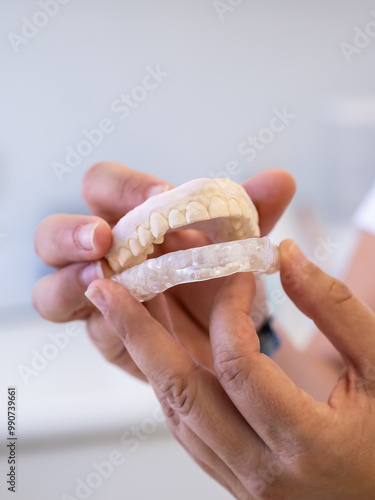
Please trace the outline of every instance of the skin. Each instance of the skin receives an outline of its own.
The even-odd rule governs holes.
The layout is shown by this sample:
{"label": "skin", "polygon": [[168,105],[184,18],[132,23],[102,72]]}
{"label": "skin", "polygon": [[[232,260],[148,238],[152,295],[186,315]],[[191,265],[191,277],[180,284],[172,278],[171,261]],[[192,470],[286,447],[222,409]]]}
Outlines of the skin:
{"label": "skin", "polygon": [[[62,322],[78,319],[87,319],[89,336],[108,361],[145,381],[145,377],[134,363],[116,332],[110,328],[102,316],[84,295],[86,288],[94,279],[109,275],[105,261],[101,265],[102,273],[98,273],[92,261],[102,259],[109,249],[112,241],[111,226],[126,213],[144,201],[150,188],[162,184],[172,188],[167,182],[154,176],[132,170],[117,163],[100,163],[89,169],[83,180],[82,194],[94,216],[75,216],[60,214],[49,216],[38,227],[35,237],[35,249],[40,258],[49,265],[57,268],[56,272],[41,279],[36,285],[33,292],[33,305],[45,319]],[[199,362],[211,368],[213,364],[208,332],[210,312],[214,298],[223,280],[219,279],[175,288],[148,302],[144,305],[158,321],[169,329]],[[259,213],[262,235],[267,235],[287,207],[295,192],[295,183],[290,173],[275,169],[257,175],[242,184],[255,204]],[[158,246],[155,255],[208,244],[208,237],[199,231],[183,230],[166,235],[164,243]],[[98,224],[95,230],[92,249],[84,249],[78,240],[77,234],[84,224]],[[83,283],[80,278],[82,271],[90,265],[94,268],[90,274],[90,280]]]}
{"label": "skin", "polygon": [[[375,486],[375,450],[373,445],[375,433],[375,353],[374,344],[375,316],[345,285],[325,274],[306,259],[294,242],[286,241],[281,246],[281,281],[286,292],[300,310],[311,318],[340,353],[345,365],[327,403],[317,402],[306,392],[297,387],[276,363],[259,352],[259,340],[249,315],[256,292],[253,276],[248,273],[238,274],[227,278],[175,288],[144,305],[132,298],[123,286],[106,279],[97,279],[91,283],[84,300],[85,285],[80,282],[79,274],[89,261],[101,258],[106,252],[110,227],[104,220],[99,220],[94,239],[95,250],[87,250],[77,247],[76,230],[90,218],[72,219],[70,215],[62,218],[43,222],[36,235],[36,247],[41,258],[62,268],[38,283],[34,292],[34,305],[48,319],[63,321],[86,316],[91,337],[107,359],[150,382],[163,407],[170,429],[199,465],[239,499],[371,499]],[[145,191],[154,180],[115,164],[95,166],[86,176],[83,191],[87,202],[97,217],[105,216],[111,224],[143,198]],[[270,230],[287,205],[294,192],[294,183],[288,174],[273,169],[245,182],[245,187],[257,206],[263,235]],[[163,251],[201,244],[203,236],[195,231],[167,238]],[[109,175],[112,188],[99,189]],[[107,206],[104,198],[111,193]]]}
{"label": "skin", "polygon": [[[339,353],[325,335],[317,330],[308,348],[304,351],[298,350],[293,346],[280,324],[276,326],[277,331],[282,340],[282,345],[273,358],[296,384],[305,390],[316,399],[326,402],[335,383],[338,375],[344,367],[343,361]],[[372,271],[374,269],[373,258],[375,254],[375,236],[366,232],[362,232],[359,237],[358,244],[350,263],[344,281],[347,286],[375,313],[375,298],[374,275]]]}
{"label": "skin", "polygon": [[375,236],[364,231],[361,235],[354,257],[345,281],[350,284],[350,286],[373,311],[375,311],[374,277],[370,270],[373,266],[373,258],[375,254]]}
{"label": "skin", "polygon": [[109,325],[116,330],[134,361],[152,385],[162,405],[171,431],[201,466],[239,499],[362,499],[372,499],[375,485],[375,450],[373,444],[375,433],[375,355],[374,344],[375,316],[344,284],[332,278],[308,261],[293,241],[285,241],[281,246],[282,263],[281,278],[285,290],[300,310],[312,318],[340,352],[345,362],[345,368],[331,393],[328,403],[320,403],[295,385],[273,360],[259,353],[259,340],[249,314],[255,294],[255,286],[251,275],[239,274],[225,279],[214,300],[210,322],[210,335],[214,364],[212,371],[196,361],[156,319],[121,286],[108,280],[96,280],[86,293],[96,305]]}

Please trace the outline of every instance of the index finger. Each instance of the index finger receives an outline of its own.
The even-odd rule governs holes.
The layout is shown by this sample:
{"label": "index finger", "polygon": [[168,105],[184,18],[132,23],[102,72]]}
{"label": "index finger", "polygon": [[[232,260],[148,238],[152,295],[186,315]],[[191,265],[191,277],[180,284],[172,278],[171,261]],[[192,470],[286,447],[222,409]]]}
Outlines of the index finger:
{"label": "index finger", "polygon": [[82,185],[82,193],[85,200],[92,213],[105,219],[109,222],[114,223],[128,212],[145,201],[149,197],[167,190],[173,187],[170,183],[150,174],[133,170],[121,164],[114,162],[103,162],[95,165],[88,170],[84,177]]}
{"label": "index finger", "polygon": [[291,240],[286,240],[280,245],[281,257],[281,279],[286,292],[300,310],[314,321],[317,326],[327,337],[341,354],[347,364],[354,367],[356,373],[364,379],[373,382],[375,378],[375,314],[347,288],[345,284],[328,275],[307,259],[295,243]]}

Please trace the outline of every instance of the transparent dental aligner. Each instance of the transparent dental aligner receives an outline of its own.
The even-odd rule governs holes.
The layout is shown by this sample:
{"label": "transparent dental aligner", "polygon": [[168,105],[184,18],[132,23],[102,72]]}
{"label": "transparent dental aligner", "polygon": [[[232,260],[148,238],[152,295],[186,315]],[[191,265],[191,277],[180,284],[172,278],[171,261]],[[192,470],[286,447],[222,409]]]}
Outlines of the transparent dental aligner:
{"label": "transparent dental aligner", "polygon": [[208,280],[231,275],[238,272],[273,273],[279,271],[279,251],[277,246],[273,245],[268,237],[262,238],[252,238],[209,245],[175,252],[163,255],[157,258],[150,259],[111,278],[126,287],[133,297],[142,302],[149,300],[158,294],[178,284]]}

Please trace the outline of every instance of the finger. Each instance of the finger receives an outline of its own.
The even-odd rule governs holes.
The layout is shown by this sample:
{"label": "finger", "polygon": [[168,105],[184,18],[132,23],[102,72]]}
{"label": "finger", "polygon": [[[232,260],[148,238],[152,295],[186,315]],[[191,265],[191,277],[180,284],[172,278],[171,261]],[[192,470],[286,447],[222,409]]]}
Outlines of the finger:
{"label": "finger", "polygon": [[175,336],[180,344],[181,344],[198,363],[213,371],[213,364],[211,348],[208,334],[208,330],[201,325],[183,302],[179,300],[177,296],[173,294],[163,294],[167,297],[170,313],[173,321]]}
{"label": "finger", "polygon": [[[114,364],[128,373],[144,381],[148,380],[131,358],[121,339],[115,331],[109,327],[104,317],[98,311],[97,314],[92,315],[88,321],[87,330],[92,341],[107,361]],[[149,301],[144,305],[152,316],[169,332],[174,335],[173,325],[166,304],[166,300],[163,295],[159,295]]]}
{"label": "finger", "polygon": [[84,318],[94,310],[93,306],[87,299],[84,294],[87,287],[91,282],[99,278],[103,278],[108,272],[105,262],[98,261],[94,263],[76,263],[65,267],[56,272],[41,278],[36,284],[33,291],[33,305],[43,318],[56,322],[64,322],[80,318]]}
{"label": "finger", "polygon": [[[232,405],[213,374],[196,363],[182,346],[178,344],[168,332],[150,316],[147,310],[128,293],[124,287],[110,280],[98,280],[91,284],[86,294],[103,314],[110,329],[117,332],[135,363],[146,376],[169,409],[169,418],[176,415],[236,473],[244,474],[243,464],[239,465],[238,456],[245,456],[249,466],[253,461],[257,462],[264,445]],[[217,433],[217,425],[225,429],[225,433]]]}
{"label": "finger", "polygon": [[112,234],[108,223],[98,217],[75,215],[58,214],[50,216],[43,220],[37,229],[35,235],[35,250],[37,254],[48,266],[61,267],[73,262],[98,260],[104,256],[109,250],[112,240]]}
{"label": "finger", "polygon": [[364,304],[341,282],[326,274],[306,258],[296,244],[291,240],[286,240],[280,245],[281,259],[281,278],[284,289],[299,309],[313,320],[319,329],[323,332],[342,355],[346,363],[352,365],[360,376],[365,379],[369,377],[373,380],[375,368],[375,314]]}
{"label": "finger", "polygon": [[[279,219],[293,197],[295,192],[295,182],[293,178],[288,172],[282,170],[272,169],[261,173],[251,178],[244,183],[243,186],[256,205],[259,215],[259,222],[262,235],[269,234],[268,233]],[[216,279],[201,283],[186,284],[172,291],[174,297],[178,297],[185,305],[203,328],[208,328],[209,322],[209,316],[214,298],[221,285],[221,280]],[[262,322],[259,311],[256,312],[260,322]],[[210,243],[201,243],[201,245],[206,244]],[[173,248],[167,251],[173,251]]]}
{"label": "finger", "polygon": [[115,162],[103,162],[95,165],[88,170],[84,177],[82,185],[82,194],[87,204],[92,212],[110,222],[115,222],[133,208],[141,204],[149,197],[167,190],[173,187],[171,184],[155,176],[134,170]]}
{"label": "finger", "polygon": [[[104,317],[99,313],[91,316],[88,322],[87,330],[92,341],[107,361],[115,365],[135,377],[144,381],[148,381],[146,377],[134,362],[130,356],[121,339],[115,331],[109,327]],[[166,305],[166,298],[162,295],[158,295],[153,299],[144,304],[152,316],[169,332],[174,335],[173,325]]]}
{"label": "finger", "polygon": [[167,300],[164,294],[160,294],[155,297],[149,301],[144,304],[150,315],[167,330],[170,334],[176,338],[173,322],[168,308]]}
{"label": "finger", "polygon": [[259,339],[249,315],[255,291],[254,280],[249,280],[245,272],[227,278],[216,297],[211,317],[210,334],[216,374],[224,389],[243,416],[270,448],[277,452],[277,444],[288,435],[295,432],[306,419],[305,407],[311,407],[312,399],[297,388],[279,367],[268,357],[260,352]]}
{"label": "finger", "polygon": [[92,342],[108,362],[117,366],[131,375],[143,381],[147,382],[147,378],[133,361],[118,334],[107,323],[105,319],[98,310],[93,314],[91,315],[87,323],[87,331]]}
{"label": "finger", "polygon": [[[184,311],[188,313],[187,321],[194,323],[202,330],[208,331],[209,321],[209,316],[214,298],[221,284],[221,278],[202,282],[189,283],[171,289],[167,292],[167,296],[172,297]],[[196,230],[183,230],[169,233],[162,244],[162,253],[170,253],[179,250],[208,245],[212,243],[208,235]],[[194,338],[192,344],[198,340]]]}
{"label": "finger", "polygon": [[[181,421],[178,415],[174,414],[169,418],[167,418],[167,423],[170,430],[174,436],[201,468],[235,496],[242,498],[239,494],[245,495],[246,491],[242,484],[233,472],[215,452],[208,446],[185,424]],[[170,414],[170,409],[168,403],[163,399],[163,395],[155,391],[161,403],[162,407],[166,415]]]}
{"label": "finger", "polygon": [[279,169],[271,169],[258,174],[244,182],[243,186],[254,203],[259,213],[259,223],[262,235],[267,235],[271,230],[279,219],[289,204],[295,193],[296,185],[293,176],[286,171]]}

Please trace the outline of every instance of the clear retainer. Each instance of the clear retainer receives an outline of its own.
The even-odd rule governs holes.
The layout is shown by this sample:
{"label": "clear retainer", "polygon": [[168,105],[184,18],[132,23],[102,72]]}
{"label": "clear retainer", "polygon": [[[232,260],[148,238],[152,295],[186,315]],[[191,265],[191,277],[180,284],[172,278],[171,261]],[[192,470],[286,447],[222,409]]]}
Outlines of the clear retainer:
{"label": "clear retainer", "polygon": [[272,274],[278,271],[280,267],[279,250],[277,246],[273,244],[267,236],[262,238],[252,238],[221,243],[174,252],[150,259],[111,278],[126,287],[131,295],[141,302],[149,300],[158,294],[170,288],[179,284],[208,280],[231,275],[240,272],[248,272]]}

